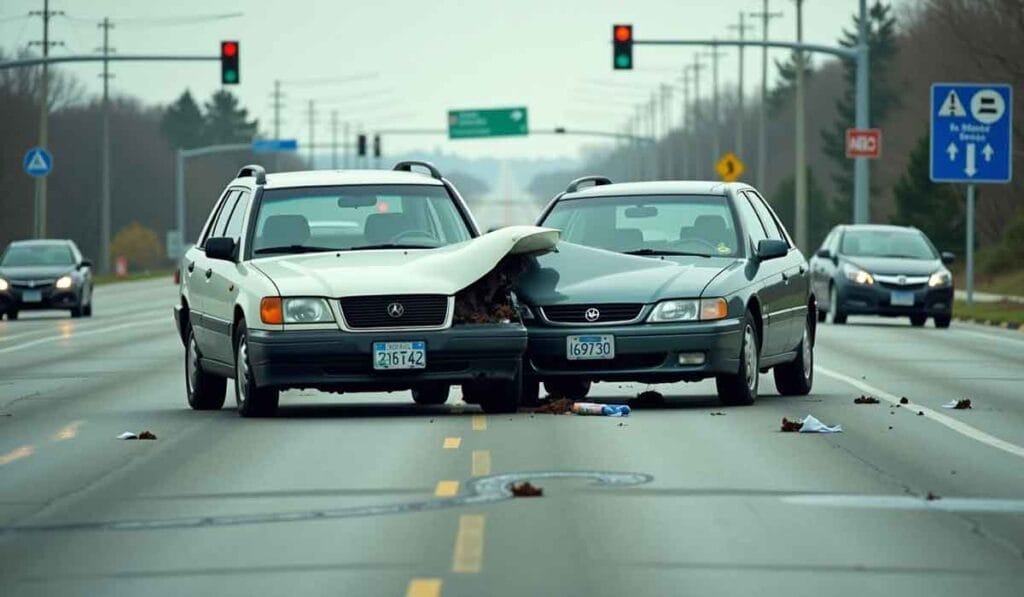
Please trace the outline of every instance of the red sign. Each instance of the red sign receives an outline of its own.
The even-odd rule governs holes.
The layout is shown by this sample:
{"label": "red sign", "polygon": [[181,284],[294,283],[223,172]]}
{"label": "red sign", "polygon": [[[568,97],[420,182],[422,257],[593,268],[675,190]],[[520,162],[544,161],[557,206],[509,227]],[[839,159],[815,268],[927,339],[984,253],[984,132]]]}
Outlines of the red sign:
{"label": "red sign", "polygon": [[871,159],[876,159],[880,157],[882,137],[881,129],[874,128],[870,129],[860,129],[852,128],[846,130],[846,158],[856,158],[863,157]]}

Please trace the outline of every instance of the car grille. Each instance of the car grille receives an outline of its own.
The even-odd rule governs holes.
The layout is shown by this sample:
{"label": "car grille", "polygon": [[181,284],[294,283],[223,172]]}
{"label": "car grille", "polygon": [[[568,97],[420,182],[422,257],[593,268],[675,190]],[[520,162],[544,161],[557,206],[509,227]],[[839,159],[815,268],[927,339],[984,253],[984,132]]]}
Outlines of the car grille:
{"label": "car grille", "polygon": [[449,298],[444,295],[381,295],[377,296],[340,298],[340,306],[347,326],[352,329],[409,328],[422,327],[426,328],[439,327],[446,323],[449,307]]}
{"label": "car grille", "polygon": [[23,280],[11,280],[9,281],[12,287],[20,289],[39,289],[51,287],[56,281],[56,279],[49,279]]}
{"label": "car grille", "polygon": [[643,369],[647,369],[659,367],[665,362],[666,353],[640,353],[636,354],[619,355],[611,359],[579,360],[570,360],[561,356],[535,356],[530,358],[538,370],[580,371],[605,371]]}
{"label": "car grille", "polygon": [[[541,308],[544,317],[549,321],[559,323],[606,323],[632,321],[639,317],[644,305],[640,304],[614,303],[610,304],[590,304],[546,306]],[[596,319],[586,317],[589,309],[596,309],[599,315]]]}
{"label": "car grille", "polygon": [[898,290],[917,290],[925,287],[929,278],[928,276],[910,276],[888,275],[875,275],[876,280],[883,288]]}

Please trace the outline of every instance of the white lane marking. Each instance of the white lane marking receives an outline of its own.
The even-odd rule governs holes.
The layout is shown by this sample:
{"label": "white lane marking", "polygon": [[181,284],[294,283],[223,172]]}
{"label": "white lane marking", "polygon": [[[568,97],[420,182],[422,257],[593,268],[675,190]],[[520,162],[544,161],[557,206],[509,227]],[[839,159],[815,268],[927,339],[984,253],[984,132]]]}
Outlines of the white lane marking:
{"label": "white lane marking", "polygon": [[10,347],[0,348],[0,354],[20,350],[41,344],[58,340],[71,340],[86,336],[98,335],[105,334],[131,327],[156,325],[157,324],[169,324],[171,323],[165,315],[157,319],[135,321],[105,328],[76,332],[69,336],[64,335],[50,336]]}
{"label": "white lane marking", "polygon": [[[70,325],[70,332],[72,336],[76,333],[102,328],[109,325],[112,321],[92,319],[87,321],[68,319],[55,319],[51,320],[27,320],[31,321],[47,321],[55,324],[61,328],[62,337],[67,337],[67,332],[64,328]],[[117,317],[116,322],[121,323],[126,323],[150,316],[156,313],[164,313],[174,305],[168,305],[157,311],[150,309],[129,312],[123,317]],[[6,342],[21,338],[36,336],[53,332],[52,327],[45,327],[17,334],[0,336],[0,342]],[[169,319],[173,320],[173,315]]]}
{"label": "white lane marking", "polygon": [[1019,513],[1024,512],[1024,500],[1012,499],[949,497],[941,497],[931,500],[920,497],[901,495],[835,495],[809,494],[782,497],[782,501],[791,504],[816,506],[858,508],[908,510],[936,510],[952,512]]}
{"label": "white lane marking", "polygon": [[[1024,448],[991,435],[970,425],[921,405],[912,402],[901,406],[912,411],[923,412],[924,416],[958,433],[994,448],[998,449],[1019,457],[1024,458]],[[866,393],[895,405],[900,405],[900,398],[864,382],[817,365],[814,370],[829,377],[846,383]]]}
{"label": "white lane marking", "polygon": [[1018,334],[1022,337],[1016,337],[1008,335],[996,334],[990,334],[961,328],[957,326],[953,328],[955,332],[969,335],[988,340],[993,339],[1002,340],[1012,342],[1019,344],[1024,342],[1024,334]]}

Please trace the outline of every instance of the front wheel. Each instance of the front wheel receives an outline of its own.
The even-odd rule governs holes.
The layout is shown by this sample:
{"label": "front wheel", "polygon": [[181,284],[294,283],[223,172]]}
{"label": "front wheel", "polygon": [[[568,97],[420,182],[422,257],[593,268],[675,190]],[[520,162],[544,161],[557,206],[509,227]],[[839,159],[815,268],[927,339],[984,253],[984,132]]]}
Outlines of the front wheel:
{"label": "front wheel", "polygon": [[829,297],[829,314],[830,322],[834,324],[845,324],[847,320],[847,315],[840,310],[838,292],[834,285],[830,286]]}
{"label": "front wheel", "polygon": [[739,359],[739,368],[736,374],[724,374],[716,376],[716,387],[719,399],[724,405],[736,406],[753,404],[757,398],[759,381],[759,343],[757,331],[752,314],[748,311],[744,320]]}
{"label": "front wheel", "polygon": [[805,323],[802,339],[797,351],[797,358],[792,362],[777,366],[773,370],[776,388],[780,394],[785,396],[806,395],[810,392],[813,384],[813,332],[809,318]]}
{"label": "front wheel", "polygon": [[950,315],[941,315],[934,318],[935,325],[937,328],[944,329],[949,328],[951,324],[952,316]]}
{"label": "front wheel", "polygon": [[927,315],[911,315],[910,320],[913,327],[923,327],[927,321]]}
{"label": "front wheel", "polygon": [[517,411],[521,401],[523,381],[522,371],[518,368],[513,378],[508,380],[492,380],[466,383],[463,387],[463,394],[469,396],[465,401],[478,403],[484,412],[490,414],[502,414],[513,413]]}
{"label": "front wheel", "polygon": [[437,382],[426,382],[413,387],[411,392],[414,403],[422,405],[438,405],[443,404],[448,400],[451,385]]}
{"label": "front wheel", "polygon": [[20,313],[16,310],[12,310],[7,312],[7,319],[10,321],[17,320]]}
{"label": "front wheel", "polygon": [[212,375],[203,371],[196,341],[191,326],[189,326],[186,345],[185,364],[185,376],[188,405],[195,410],[219,410],[225,402],[226,388],[226,378]]}
{"label": "front wheel", "polygon": [[279,390],[257,386],[251,366],[247,341],[247,331],[244,323],[240,322],[236,333],[235,352],[236,363],[235,380],[235,389],[239,415],[245,417],[261,417],[272,416],[276,411],[279,400]]}

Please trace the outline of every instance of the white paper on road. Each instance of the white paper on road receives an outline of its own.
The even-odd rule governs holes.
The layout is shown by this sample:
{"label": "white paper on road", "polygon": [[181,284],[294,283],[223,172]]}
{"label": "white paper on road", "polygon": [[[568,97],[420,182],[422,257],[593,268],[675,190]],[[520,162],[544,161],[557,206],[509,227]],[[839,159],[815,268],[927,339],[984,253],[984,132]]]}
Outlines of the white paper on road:
{"label": "white paper on road", "polygon": [[841,425],[829,426],[826,425],[811,415],[807,415],[802,422],[800,433],[838,433],[843,431]]}
{"label": "white paper on road", "polygon": [[138,434],[131,432],[126,431],[118,435],[117,439],[123,440],[134,439],[138,439]]}

